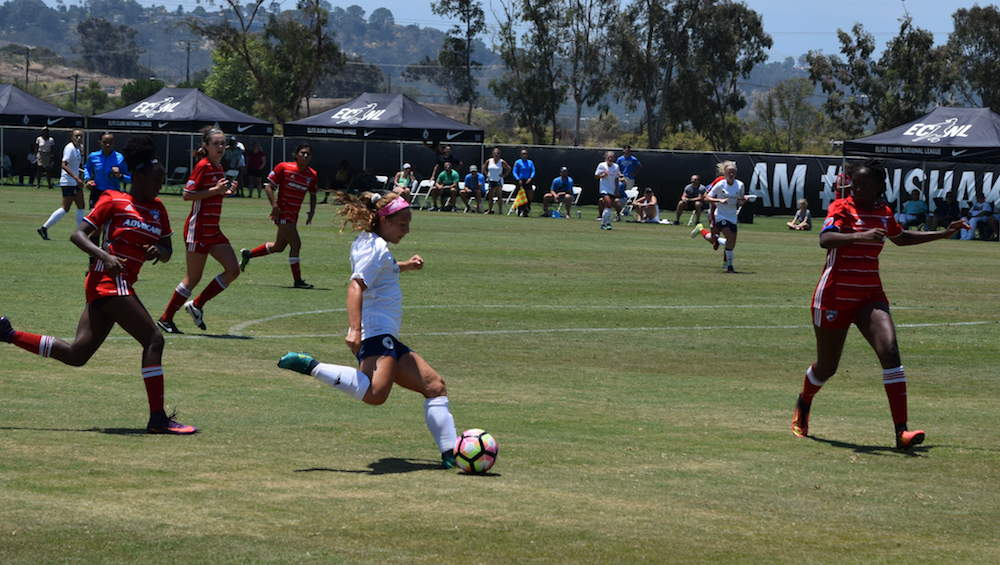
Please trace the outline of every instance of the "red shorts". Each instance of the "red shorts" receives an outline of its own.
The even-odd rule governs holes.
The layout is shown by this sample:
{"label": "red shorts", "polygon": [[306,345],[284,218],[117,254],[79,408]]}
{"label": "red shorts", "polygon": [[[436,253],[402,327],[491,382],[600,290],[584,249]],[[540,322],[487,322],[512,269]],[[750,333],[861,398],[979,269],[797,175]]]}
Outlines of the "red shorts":
{"label": "red shorts", "polygon": [[851,303],[847,308],[831,300],[829,304],[824,303],[817,307],[812,308],[814,326],[829,329],[845,329],[855,322],[857,315],[863,307],[876,303],[882,303],[888,305],[888,300],[883,291],[879,290],[860,303]]}
{"label": "red shorts", "polygon": [[207,255],[211,246],[222,244],[230,244],[229,239],[220,232],[218,232],[215,236],[209,237],[205,237],[193,243],[186,244],[186,250],[189,252],[193,252]]}
{"label": "red shorts", "polygon": [[90,271],[87,276],[85,285],[87,302],[91,303],[99,299],[105,297],[126,296],[135,294],[131,284],[121,276],[110,277],[107,273]]}
{"label": "red shorts", "polygon": [[298,212],[292,212],[282,211],[280,215],[275,222],[277,225],[297,224]]}

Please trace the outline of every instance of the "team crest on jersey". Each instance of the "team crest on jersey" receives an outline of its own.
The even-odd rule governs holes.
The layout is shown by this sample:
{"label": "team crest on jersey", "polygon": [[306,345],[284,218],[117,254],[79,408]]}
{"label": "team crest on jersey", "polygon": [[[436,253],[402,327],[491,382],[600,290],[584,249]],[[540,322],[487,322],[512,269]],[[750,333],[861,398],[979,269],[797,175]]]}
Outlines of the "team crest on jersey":
{"label": "team crest on jersey", "polygon": [[827,310],[825,313],[825,317],[828,323],[829,322],[833,322],[836,318],[838,314],[838,310]]}
{"label": "team crest on jersey", "polygon": [[159,222],[160,218],[160,215],[159,210],[153,210],[149,211],[151,215],[154,220],[155,221]]}
{"label": "team crest on jersey", "polygon": [[383,347],[387,350],[392,350],[394,347],[394,341],[391,337],[387,336],[383,338],[382,343]]}

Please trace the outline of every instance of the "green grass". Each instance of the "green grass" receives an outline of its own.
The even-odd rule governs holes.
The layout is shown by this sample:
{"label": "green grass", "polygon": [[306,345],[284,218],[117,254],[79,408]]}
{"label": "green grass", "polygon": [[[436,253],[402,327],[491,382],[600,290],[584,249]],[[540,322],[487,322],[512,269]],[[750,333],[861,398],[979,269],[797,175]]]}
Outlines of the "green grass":
{"label": "green grass", "polygon": [[[401,276],[406,309],[402,338],[445,376],[458,428],[486,427],[501,443],[493,475],[475,478],[437,469],[438,453],[423,423],[421,397],[397,389],[383,407],[366,406],[307,377],[276,369],[275,362],[287,350],[305,350],[328,362],[353,363],[343,342],[350,233],[338,234],[332,206],[321,206],[313,226],[301,226],[303,274],[316,290],[293,291],[285,255],[253,260],[244,275],[205,309],[208,332],[198,332],[183,312],[176,318],[186,336],[168,336],[164,360],[167,402],[202,431],[194,437],[148,436],[138,345],[118,328],[85,368],[70,368],[5,345],[0,348],[0,563],[9,564],[531,563],[776,563],[997,563],[1000,453],[997,247],[983,242],[942,241],[914,248],[887,247],[882,256],[883,280],[893,308],[909,382],[911,423],[928,431],[928,441],[911,455],[892,450],[892,426],[875,356],[856,330],[849,337],[840,371],[817,398],[811,421],[812,440],[790,434],[790,412],[815,349],[807,306],[825,257],[814,233],[789,233],[782,218],[762,218],[740,228],[735,277],[722,273],[720,256],[682,227],[615,224],[612,232],[599,231],[592,207],[580,221],[416,212],[411,233],[393,252],[401,259],[420,253],[426,268]],[[56,191],[4,187],[0,189],[0,309],[19,329],[71,338],[82,309],[85,256],[68,241],[73,214],[49,231],[54,241],[42,242],[34,231],[58,204]],[[222,223],[235,248],[255,246],[274,237],[263,200],[229,199]],[[185,272],[182,253],[172,263],[145,266],[136,291],[156,317]],[[178,197],[164,197],[177,233],[189,209]],[[211,261],[198,292],[219,269]]]}

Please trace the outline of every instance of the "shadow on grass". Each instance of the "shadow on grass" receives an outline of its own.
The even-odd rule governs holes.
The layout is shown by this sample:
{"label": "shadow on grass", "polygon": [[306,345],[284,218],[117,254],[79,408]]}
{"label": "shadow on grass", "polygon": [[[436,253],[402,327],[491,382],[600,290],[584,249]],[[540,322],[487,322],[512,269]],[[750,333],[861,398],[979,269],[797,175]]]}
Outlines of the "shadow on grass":
{"label": "shadow on grass", "polygon": [[826,444],[836,448],[849,449],[857,453],[880,455],[885,453],[900,454],[913,457],[918,457],[922,454],[928,453],[935,446],[919,445],[905,452],[901,452],[894,447],[886,446],[863,445],[823,438],[811,435],[808,438],[814,441]]}
{"label": "shadow on grass", "polygon": [[[354,469],[340,469],[320,468],[298,469],[293,472],[325,472],[359,474],[375,475],[398,474],[420,471],[435,470],[445,470],[439,461],[423,460],[411,460],[399,458],[383,458],[368,465],[368,469],[364,470]],[[488,473],[483,476],[500,476],[494,473]]]}
{"label": "shadow on grass", "polygon": [[85,429],[70,429],[48,428],[12,427],[0,427],[0,430],[46,431],[55,432],[93,432],[113,435],[130,436],[147,435],[147,428],[102,428],[96,427]]}

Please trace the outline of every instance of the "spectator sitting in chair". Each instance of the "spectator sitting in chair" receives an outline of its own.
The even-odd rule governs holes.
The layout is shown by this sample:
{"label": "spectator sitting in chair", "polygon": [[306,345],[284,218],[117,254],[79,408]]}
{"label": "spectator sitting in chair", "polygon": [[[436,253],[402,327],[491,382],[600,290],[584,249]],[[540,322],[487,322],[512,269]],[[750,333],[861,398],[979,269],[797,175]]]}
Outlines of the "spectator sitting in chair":
{"label": "spectator sitting in chair", "polygon": [[806,231],[811,230],[812,224],[811,225],[812,219],[811,213],[808,207],[808,202],[805,198],[798,200],[798,209],[792,221],[785,223],[791,230]]}
{"label": "spectator sitting in chair", "polygon": [[[434,188],[431,189],[430,194],[432,201],[432,206],[429,211],[455,211],[454,203],[457,202],[458,194],[459,173],[453,169],[450,161],[443,162],[443,171],[436,177]],[[450,197],[450,205],[447,196]]]}
{"label": "spectator sitting in chair", "polygon": [[920,191],[915,189],[910,192],[910,200],[903,204],[902,211],[895,215],[897,222],[905,229],[911,226],[917,226],[925,222],[928,211],[928,206],[921,198]]}
{"label": "spectator sitting in chair", "polygon": [[565,217],[569,218],[573,199],[573,180],[568,174],[568,170],[565,166],[560,168],[560,175],[553,180],[549,192],[543,196],[543,210],[542,217],[547,217],[551,216],[549,206],[560,201],[566,205],[566,212]]}
{"label": "spectator sitting in chair", "polygon": [[476,165],[469,166],[469,173],[464,180],[464,186],[460,192],[460,196],[465,204],[466,209],[470,209],[470,198],[474,197],[476,201],[475,212],[481,214],[481,203],[486,194],[486,179],[478,170]]}
{"label": "spectator sitting in chair", "polygon": [[632,204],[637,216],[636,222],[641,223],[659,223],[659,210],[656,197],[651,187],[646,187],[643,196],[636,199]]}
{"label": "spectator sitting in chair", "polygon": [[402,171],[398,172],[394,177],[392,191],[398,194],[408,202],[412,202],[412,189],[418,185],[410,163],[404,163]]}
{"label": "spectator sitting in chair", "polygon": [[690,183],[684,187],[682,195],[676,207],[676,218],[672,225],[680,225],[681,216],[683,211],[688,210],[695,210],[695,223],[701,223],[700,217],[704,206],[704,196],[707,190],[705,186],[701,185],[699,175],[692,175],[690,179]]}
{"label": "spectator sitting in chair", "polygon": [[969,210],[967,222],[969,229],[962,229],[961,234],[961,240],[973,240],[977,229],[982,224],[989,225],[989,221],[993,215],[993,210],[992,203],[986,202],[984,193],[979,193],[977,196],[977,202],[973,204]]}
{"label": "spectator sitting in chair", "polygon": [[954,192],[948,192],[944,200],[938,199],[934,199],[937,204],[933,215],[928,215],[926,231],[936,231],[939,226],[947,226],[952,222],[959,219],[961,216],[960,206],[956,199]]}
{"label": "spectator sitting in chair", "polygon": [[340,168],[336,171],[330,179],[328,185],[329,189],[325,193],[324,200],[319,204],[326,204],[329,198],[330,192],[346,192],[349,190],[353,176],[349,169],[349,162],[343,159],[340,164]]}
{"label": "spectator sitting in chair", "polygon": [[355,185],[359,188],[359,191],[370,191],[378,186],[379,182],[374,172],[373,165],[368,164],[362,173],[357,177]]}

